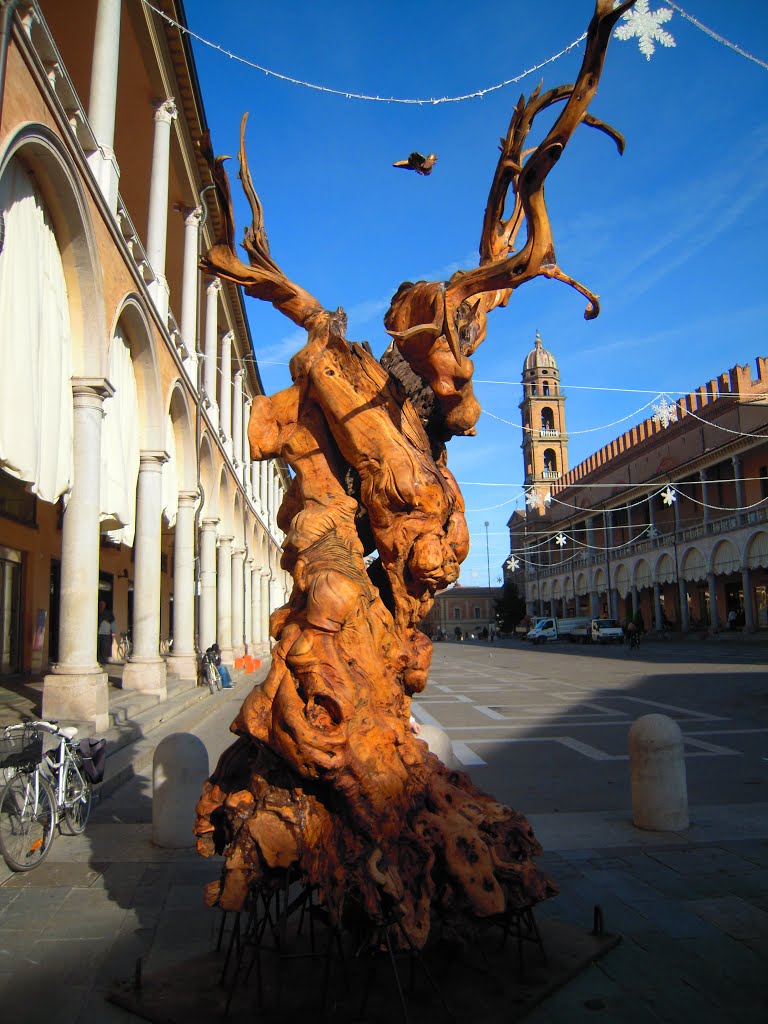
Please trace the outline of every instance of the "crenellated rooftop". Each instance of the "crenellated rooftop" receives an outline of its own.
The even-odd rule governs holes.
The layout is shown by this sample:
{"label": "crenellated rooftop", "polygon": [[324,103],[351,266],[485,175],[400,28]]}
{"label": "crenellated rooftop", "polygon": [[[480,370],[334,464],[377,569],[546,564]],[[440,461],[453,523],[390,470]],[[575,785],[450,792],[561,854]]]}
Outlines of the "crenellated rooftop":
{"label": "crenellated rooftop", "polygon": [[566,488],[577,485],[627,451],[660,434],[673,436],[675,429],[683,429],[683,420],[692,413],[703,419],[711,418],[716,406],[726,400],[748,403],[768,401],[768,357],[756,357],[756,378],[752,378],[750,365],[736,366],[676,400],[677,420],[665,428],[659,420],[647,418],[599,449],[559,478],[552,488],[553,492],[559,493]]}

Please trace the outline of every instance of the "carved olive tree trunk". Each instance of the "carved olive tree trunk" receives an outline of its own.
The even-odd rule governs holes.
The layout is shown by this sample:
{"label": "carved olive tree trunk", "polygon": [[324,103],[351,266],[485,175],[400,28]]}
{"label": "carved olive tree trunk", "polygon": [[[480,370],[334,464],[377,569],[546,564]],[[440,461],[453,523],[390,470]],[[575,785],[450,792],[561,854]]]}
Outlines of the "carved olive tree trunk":
{"label": "carved olive tree trunk", "polygon": [[[198,805],[198,851],[225,853],[223,879],[208,888],[209,903],[239,910],[252,883],[286,870],[319,886],[334,919],[341,922],[347,909],[377,922],[395,913],[406,936],[420,948],[436,922],[451,929],[513,908],[530,906],[557,891],[533,863],[541,849],[524,817],[479,791],[465,774],[449,771],[408,728],[411,697],[426,686],[432,644],[417,627],[432,605],[435,592],[456,581],[469,544],[461,493],[447,466],[445,442],[453,435],[472,434],[480,411],[471,386],[473,352],[485,336],[487,312],[506,303],[515,287],[539,275],[570,283],[589,298],[587,317],[598,315],[597,298],[558,268],[543,193],[544,180],[581,122],[608,132],[622,149],[621,136],[586,113],[598,83],[612,27],[631,3],[598,0],[576,84],[519,99],[503,144],[483,223],[479,268],[455,274],[449,281],[401,284],[384,319],[393,342],[379,362],[365,346],[346,341],[344,311],[330,312],[282,273],[268,251],[260,202],[251,182],[241,130],[240,176],[254,216],[244,241],[248,265],[236,256],[229,184],[220,159],[207,152],[225,217],[226,233],[200,263],[204,270],[242,284],[248,294],[268,301],[307,332],[307,342],[290,362],[292,386],[270,398],[255,398],[248,430],[253,459],[284,458],[295,474],[277,519],[286,536],[281,563],[295,580],[289,603],[270,617],[274,656],[266,682],[247,697],[232,727],[239,740],[224,754]],[[536,115],[560,101],[565,104],[548,135],[525,159],[524,144]],[[528,237],[517,252],[514,243],[524,223]]]}

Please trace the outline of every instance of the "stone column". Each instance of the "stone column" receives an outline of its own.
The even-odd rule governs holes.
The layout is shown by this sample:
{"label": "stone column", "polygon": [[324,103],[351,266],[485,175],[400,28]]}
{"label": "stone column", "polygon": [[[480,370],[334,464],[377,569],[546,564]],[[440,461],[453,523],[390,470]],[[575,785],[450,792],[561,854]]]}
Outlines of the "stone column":
{"label": "stone column", "polygon": [[269,523],[268,510],[268,470],[269,464],[267,460],[262,460],[259,464],[259,499],[262,518],[265,524]]}
{"label": "stone column", "polygon": [[220,393],[219,402],[219,417],[220,435],[227,449],[231,454],[232,416],[231,352],[231,344],[234,336],[232,331],[228,331],[221,339]]}
{"label": "stone column", "polygon": [[652,537],[656,536],[657,530],[655,517],[654,500],[654,496],[650,494],[648,498],[649,512],[649,532]]}
{"label": "stone column", "polygon": [[250,461],[251,491],[254,504],[259,512],[261,511],[260,506],[259,492],[260,478],[260,464],[255,461]]}
{"label": "stone column", "polygon": [[[192,361],[196,364],[197,335],[198,279],[199,232],[202,215],[202,208],[198,206],[193,208],[180,206],[179,210],[184,216],[184,237],[182,283],[181,316],[180,327],[182,339]],[[190,373],[190,379],[196,382],[196,375]]]}
{"label": "stone column", "polygon": [[[731,460],[735,482],[736,498],[736,504],[737,508],[743,509],[746,504],[743,475],[743,464],[741,456],[732,456]],[[746,512],[736,512],[738,522],[743,522],[746,517]]]}
{"label": "stone column", "polygon": [[690,622],[688,610],[687,593],[687,585],[684,577],[678,577],[678,590],[680,607],[681,621],[681,628],[682,632],[687,633],[690,628]]}
{"label": "stone column", "polygon": [[216,542],[216,531],[219,520],[215,518],[207,518],[202,520],[200,528],[200,593],[199,616],[199,646],[202,653],[216,641],[217,605]]}
{"label": "stone column", "polygon": [[217,639],[221,652],[222,660],[231,665],[234,657],[232,638],[232,544],[233,536],[220,536],[217,555]]}
{"label": "stone column", "polygon": [[251,595],[252,582],[253,558],[247,556],[244,566],[244,589],[243,593],[244,609],[244,635],[245,653],[253,653],[253,647],[252,593]]}
{"label": "stone column", "polygon": [[270,603],[272,611],[282,606],[284,602],[284,598],[283,587],[279,571],[271,574],[270,589]]}
{"label": "stone column", "polygon": [[268,569],[262,569],[260,572],[260,602],[261,624],[261,639],[265,653],[269,653],[270,647],[269,619],[271,611],[270,606],[270,573]]}
{"label": "stone column", "polygon": [[242,475],[244,488],[248,496],[252,498],[252,480],[249,468],[251,464],[250,449],[248,438],[248,427],[250,416],[251,403],[246,393],[243,403],[242,440]]}
{"label": "stone column", "polygon": [[637,586],[633,583],[631,586],[632,608],[633,619],[637,614],[640,609],[639,594]]}
{"label": "stone column", "polygon": [[231,576],[231,609],[233,657],[241,657],[245,654],[244,621],[244,577],[245,547],[234,547],[232,551]]}
{"label": "stone column", "polygon": [[218,296],[221,290],[221,282],[215,278],[206,288],[206,313],[204,337],[203,387],[205,394],[205,402],[215,426],[219,426],[216,382],[218,345]]}
{"label": "stone column", "polygon": [[753,600],[751,586],[751,574],[749,568],[742,568],[742,584],[744,604],[745,628],[746,632],[755,632],[755,627]]}
{"label": "stone column", "polygon": [[61,544],[61,586],[59,640],[59,661],[44,679],[42,714],[45,719],[83,721],[98,732],[109,726],[107,675],[97,662],[97,630],[100,539],[99,534],[101,454],[101,437],[104,399],[114,394],[113,387],[102,378],[73,378],[73,424],[74,484],[64,513]]}
{"label": "stone column", "polygon": [[122,688],[154,692],[162,699],[166,699],[166,664],[159,654],[161,583],[162,466],[168,459],[167,452],[143,450],[140,454],[140,465],[137,488],[136,525],[134,544],[134,586],[133,651],[123,673]]}
{"label": "stone column", "polygon": [[708,578],[709,601],[710,613],[710,625],[713,632],[718,630],[720,626],[717,604],[716,589],[716,577],[714,573],[709,573]]}
{"label": "stone column", "polygon": [[710,515],[708,491],[708,483],[706,470],[700,470],[699,475],[701,490],[701,496],[703,519],[703,525],[705,530],[709,527]]}
{"label": "stone column", "polygon": [[661,584],[655,581],[653,585],[654,601],[654,609],[655,627],[657,631],[661,632],[664,628],[663,619],[663,614],[661,602]]}
{"label": "stone column", "polygon": [[120,171],[114,152],[114,134],[120,42],[121,0],[99,0],[97,9],[89,100],[88,119],[99,147],[97,151],[88,156],[88,161],[112,213],[116,214]]}
{"label": "stone column", "polygon": [[155,279],[150,286],[150,292],[164,324],[167,319],[169,304],[169,289],[165,274],[167,230],[171,124],[177,113],[174,98],[156,102],[154,119],[155,123],[149,197],[149,209],[146,252]]}
{"label": "stone column", "polygon": [[252,645],[249,645],[249,654],[262,654],[263,646],[263,624],[261,618],[261,569],[255,566],[251,571],[251,613],[252,635]]}
{"label": "stone column", "polygon": [[166,663],[168,671],[173,677],[194,680],[197,675],[197,660],[194,645],[194,602],[195,598],[194,559],[194,543],[195,509],[198,497],[198,491],[181,491],[178,495],[178,506],[174,533],[173,646]]}
{"label": "stone column", "polygon": [[241,464],[242,450],[242,435],[243,411],[242,407],[243,385],[243,371],[239,368],[234,375],[234,393],[232,403],[232,457],[236,472],[236,476],[240,477],[239,468]]}

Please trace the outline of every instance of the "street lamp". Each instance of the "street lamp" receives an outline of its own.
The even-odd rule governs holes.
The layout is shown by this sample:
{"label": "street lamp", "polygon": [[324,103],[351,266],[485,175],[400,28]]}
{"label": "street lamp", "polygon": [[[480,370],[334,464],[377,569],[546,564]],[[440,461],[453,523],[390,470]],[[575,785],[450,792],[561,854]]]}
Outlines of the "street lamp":
{"label": "street lamp", "polygon": [[493,627],[491,616],[491,592],[490,560],[489,549],[489,536],[488,532],[489,526],[489,521],[486,520],[484,523],[486,539],[487,571],[488,597],[488,610],[489,630],[492,631]]}

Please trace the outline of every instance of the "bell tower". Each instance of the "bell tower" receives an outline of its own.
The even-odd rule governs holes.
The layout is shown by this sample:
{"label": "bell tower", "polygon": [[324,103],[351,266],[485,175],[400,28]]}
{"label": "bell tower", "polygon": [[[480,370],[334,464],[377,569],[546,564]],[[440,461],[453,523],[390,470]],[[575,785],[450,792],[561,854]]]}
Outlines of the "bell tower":
{"label": "bell tower", "polygon": [[535,346],[526,357],[522,372],[523,399],[519,406],[522,414],[525,485],[533,487],[542,494],[546,493],[547,485],[568,471],[568,441],[565,418],[565,398],[560,391],[559,372],[554,355],[543,347],[540,333],[536,331]]}

